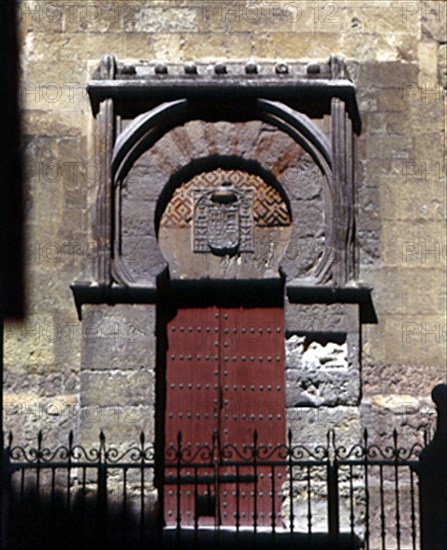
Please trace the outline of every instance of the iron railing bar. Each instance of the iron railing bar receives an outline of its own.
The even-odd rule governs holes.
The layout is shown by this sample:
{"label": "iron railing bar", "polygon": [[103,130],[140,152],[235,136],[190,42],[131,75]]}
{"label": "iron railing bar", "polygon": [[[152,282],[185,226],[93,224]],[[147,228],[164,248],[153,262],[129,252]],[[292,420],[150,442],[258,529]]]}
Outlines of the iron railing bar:
{"label": "iron railing bar", "polygon": [[394,466],[405,467],[403,466],[413,467],[419,464],[419,462],[414,460],[409,461],[404,459],[386,459],[382,460],[378,459],[347,460],[340,460],[336,459],[338,464],[344,466],[357,466],[365,466],[366,464],[372,466]]}
{"label": "iron railing bar", "polygon": [[383,466],[381,465],[379,466],[380,486],[380,510],[381,532],[382,550],[386,550],[386,535],[385,514],[384,495],[383,470]]}
{"label": "iron railing bar", "polygon": [[140,542],[143,543],[144,541],[145,519],[145,505],[144,501],[145,493],[144,495],[145,487],[145,481],[144,476],[145,472],[145,468],[141,466],[140,475],[140,531]]}
{"label": "iron railing bar", "polygon": [[53,514],[55,503],[55,477],[56,471],[54,468],[51,473],[51,508],[52,514]]}
{"label": "iron railing bar", "polygon": [[81,484],[82,488],[82,492],[81,513],[81,524],[84,525],[85,516],[86,498],[86,477],[87,473],[86,472],[86,468],[82,468],[82,482]]}
{"label": "iron railing bar", "polygon": [[123,494],[122,517],[122,538],[123,544],[126,540],[127,530],[127,469],[123,467]]}
{"label": "iron railing bar", "polygon": [[254,498],[253,505],[254,515],[253,513],[254,519],[254,533],[256,534],[257,530],[258,510],[258,488],[257,465],[257,448],[258,450],[257,441],[257,432],[258,431],[254,430],[253,438],[253,466],[255,478],[254,489],[253,494]]}
{"label": "iron railing bar", "polygon": [[275,507],[276,499],[275,477],[275,471],[274,466],[271,466],[271,485],[270,489],[272,502],[272,510],[271,508],[272,520],[271,526],[272,528],[272,532],[275,533],[276,525],[276,505]]}
{"label": "iron railing bar", "polygon": [[248,474],[244,474],[239,477],[230,474],[228,475],[221,475],[210,477],[200,477],[189,474],[185,474],[178,479],[176,476],[172,478],[172,476],[165,478],[165,485],[177,485],[178,483],[181,485],[209,485],[217,482],[218,484],[231,483],[250,483],[255,484],[259,481],[254,475]]}
{"label": "iron railing bar", "polygon": [[[309,461],[301,460],[291,461],[287,460],[281,461],[264,461],[256,460],[257,467],[269,467],[274,466],[275,468],[288,467],[289,465],[303,467],[323,467],[327,465],[329,461]],[[221,467],[236,468],[236,466],[248,468],[253,467],[254,461],[249,462],[236,461],[232,462],[219,463]],[[182,467],[208,466],[202,463],[199,464],[195,463],[182,463]],[[394,461],[391,461],[391,465],[394,465]],[[172,468],[173,464],[169,467]]]}
{"label": "iron railing bar", "polygon": [[180,476],[180,470],[182,466],[181,463],[181,448],[182,438],[180,430],[177,436],[178,449],[177,456],[177,476],[178,482],[176,487],[177,499],[176,503],[177,507],[176,513],[177,535],[178,540],[181,523],[181,505],[180,500],[181,496],[180,483],[181,474]]}
{"label": "iron railing bar", "polygon": [[[121,469],[125,468],[132,469],[138,469],[155,468],[155,462],[150,462],[142,464],[129,462],[110,463],[90,462],[80,462],[72,461],[70,462],[51,462],[29,463],[11,462],[10,467],[16,469],[40,469],[79,468],[96,468],[100,465],[106,469]],[[327,461],[298,461],[291,461],[292,466],[305,467],[321,467],[327,465]],[[257,461],[257,467],[289,467],[289,460],[271,462],[267,461]],[[180,463],[180,468],[214,468],[214,463],[186,463]],[[248,467],[253,466],[253,462],[227,462],[219,465],[223,467]],[[368,464],[375,465],[394,465],[396,461],[368,461]],[[338,463],[342,465],[363,465],[364,461],[347,461]],[[399,466],[413,466],[419,463],[415,461],[413,462],[399,462]],[[171,469],[176,467],[177,463],[165,464],[165,469]]]}
{"label": "iron railing bar", "polygon": [[397,550],[401,550],[401,543],[400,520],[400,505],[399,498],[400,500],[399,489],[399,466],[395,463],[394,470],[395,494],[395,503],[396,509],[395,513],[396,523],[396,532],[397,546]]}
{"label": "iron railing bar", "polygon": [[349,499],[350,513],[349,517],[350,525],[350,531],[351,545],[353,545],[355,536],[355,532],[354,527],[355,523],[354,502],[354,497],[353,474],[353,467],[351,464],[349,467]]}
{"label": "iron railing bar", "polygon": [[311,479],[310,470],[308,466],[307,469],[307,508],[308,530],[308,534],[311,535],[312,533],[312,514],[311,493]]}
{"label": "iron railing bar", "polygon": [[411,527],[412,549],[416,550],[416,523],[415,502],[414,493],[415,489],[414,478],[414,471],[410,468],[410,488],[411,510]]}
{"label": "iron railing bar", "polygon": [[[240,483],[236,483],[236,530],[239,535],[240,523]],[[236,477],[239,477],[239,467],[237,464],[236,469]]]}
{"label": "iron railing bar", "polygon": [[[194,504],[195,508],[194,513],[194,528],[196,533],[197,533],[198,527],[198,496],[198,486],[199,484],[197,483],[198,477],[198,468],[194,469]],[[166,478],[165,480],[165,485],[166,483]]]}
{"label": "iron railing bar", "polygon": [[125,463],[113,465],[107,464],[72,463],[70,465],[66,463],[58,463],[54,465],[42,464],[38,465],[20,464],[12,464],[11,467],[17,470],[35,470],[33,471],[42,470],[59,470],[66,471],[64,470],[82,469],[86,468],[91,469],[97,469],[100,467],[105,470],[123,469],[134,470],[146,470],[155,469],[155,465],[153,464],[143,466],[138,464]]}
{"label": "iron railing bar", "polygon": [[293,483],[294,478],[293,473],[294,462],[292,457],[292,453],[290,452],[292,448],[292,432],[290,428],[288,431],[288,443],[289,451],[287,468],[288,466],[289,488],[289,499],[290,503],[289,508],[290,534],[294,532],[294,521],[293,488],[294,490]]}
{"label": "iron railing bar", "polygon": [[369,479],[368,468],[369,466],[367,461],[365,461],[364,468],[365,490],[365,550],[370,550],[369,536],[370,534],[370,519],[369,515],[370,513],[369,506],[370,502],[369,485],[368,481]]}

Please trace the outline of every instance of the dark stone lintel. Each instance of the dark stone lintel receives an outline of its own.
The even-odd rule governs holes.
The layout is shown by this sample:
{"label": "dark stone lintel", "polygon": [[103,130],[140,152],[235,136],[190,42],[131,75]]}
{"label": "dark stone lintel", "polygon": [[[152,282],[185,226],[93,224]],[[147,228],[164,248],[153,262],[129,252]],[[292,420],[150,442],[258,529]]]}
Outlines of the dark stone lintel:
{"label": "dark stone lintel", "polygon": [[356,92],[355,85],[348,79],[298,79],[292,76],[279,79],[274,77],[252,78],[235,78],[230,77],[218,80],[206,76],[189,79],[174,76],[161,79],[141,80],[93,80],[88,83],[87,88],[90,98],[94,115],[98,113],[100,103],[106,99],[111,98],[116,103],[118,112],[120,102],[162,102],[180,99],[219,101],[237,98],[239,100],[270,99],[278,101],[304,101],[308,100],[314,103],[318,98],[326,114],[330,114],[330,99],[337,97],[346,103],[346,108],[352,120],[355,133],[359,134],[361,130],[361,122],[356,99]]}
{"label": "dark stone lintel", "polygon": [[378,321],[372,300],[372,288],[368,286],[360,284],[353,286],[340,287],[318,286],[301,286],[297,284],[287,284],[286,289],[287,297],[291,303],[296,303],[311,304],[315,303],[328,304],[340,303],[351,304],[358,304],[360,307],[360,322],[367,324],[376,324]]}
{"label": "dark stone lintel", "polygon": [[73,293],[79,320],[82,320],[82,304],[105,304],[109,305],[124,304],[155,304],[157,295],[156,289],[152,287],[142,287],[138,288],[134,287],[115,286],[91,284],[90,282],[78,281],[69,286]]}
{"label": "dark stone lintel", "polygon": [[[186,296],[195,303],[223,300],[225,302],[243,299],[247,303],[259,303],[260,298],[266,300],[273,305],[279,304],[283,293],[281,280],[255,281],[221,281],[199,280],[197,281],[172,281],[169,285],[171,289],[169,296],[177,295],[177,299],[182,296]],[[324,304],[345,303],[359,304],[361,313],[360,322],[365,323],[378,323],[371,296],[372,288],[365,286],[347,287],[339,288],[324,286],[301,286],[288,284],[286,288],[286,293],[290,302],[307,304],[318,303]],[[133,287],[100,285],[79,281],[71,285],[79,318],[81,320],[81,305],[86,304],[156,304],[159,293],[155,287]]]}

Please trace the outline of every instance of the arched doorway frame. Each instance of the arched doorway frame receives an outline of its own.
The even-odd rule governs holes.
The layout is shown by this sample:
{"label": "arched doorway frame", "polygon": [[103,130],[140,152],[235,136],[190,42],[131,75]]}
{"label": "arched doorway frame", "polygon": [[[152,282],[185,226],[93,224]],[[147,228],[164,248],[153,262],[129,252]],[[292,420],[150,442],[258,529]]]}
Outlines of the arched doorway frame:
{"label": "arched doorway frame", "polygon": [[[112,269],[115,279],[121,284],[132,287],[134,283],[120,252],[121,220],[121,203],[120,196],[123,183],[127,175],[139,157],[156,144],[169,131],[191,120],[218,121],[224,120],[239,121],[261,120],[270,124],[288,135],[308,153],[323,176],[330,199],[330,207],[326,215],[327,221],[326,238],[330,246],[326,248],[322,258],[314,270],[313,283],[325,283],[333,258],[333,246],[338,240],[337,235],[340,231],[340,201],[345,205],[347,220],[354,216],[348,202],[340,196],[333,169],[333,155],[329,141],[325,135],[311,120],[307,115],[300,113],[281,103],[259,99],[244,113],[229,113],[225,110],[212,108],[183,100],[167,102],[135,118],[117,138],[111,159],[114,214],[113,254]],[[291,180],[287,187],[278,182],[280,191],[290,203],[299,183]],[[154,256],[162,257],[156,241]],[[156,224],[156,215],[151,223]],[[259,162],[258,158],[252,161]],[[348,228],[350,223],[345,224]]]}

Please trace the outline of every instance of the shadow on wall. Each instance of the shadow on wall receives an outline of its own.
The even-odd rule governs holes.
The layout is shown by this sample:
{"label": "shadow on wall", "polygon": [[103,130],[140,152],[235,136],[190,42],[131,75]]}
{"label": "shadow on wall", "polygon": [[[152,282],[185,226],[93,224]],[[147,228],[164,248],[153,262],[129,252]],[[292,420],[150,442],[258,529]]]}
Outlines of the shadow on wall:
{"label": "shadow on wall", "polygon": [[62,549],[115,549],[130,548],[203,550],[213,548],[240,548],[246,550],[252,549],[291,548],[307,550],[346,550],[362,548],[357,537],[349,535],[341,535],[338,543],[330,540],[328,534],[316,533],[311,535],[295,533],[273,533],[246,531],[237,532],[226,530],[201,529],[197,531],[187,530],[166,529],[161,534],[154,525],[142,525],[140,510],[124,510],[122,505],[108,503],[106,512],[99,504],[95,494],[90,498],[80,495],[68,501],[67,495],[60,492],[42,496],[42,489],[29,489],[21,492],[20,488],[11,493],[8,514],[8,525],[3,550],[40,549],[51,550]]}
{"label": "shadow on wall", "polygon": [[121,506],[108,502],[105,508],[98,500],[96,492],[86,497],[84,493],[80,493],[75,497],[67,498],[67,494],[61,491],[48,492],[36,487],[22,491],[20,488],[10,491],[9,508],[7,512],[7,525],[3,550],[34,549],[94,549],[137,548],[142,540],[146,548],[157,548],[155,526],[145,525],[140,529],[139,514]]}

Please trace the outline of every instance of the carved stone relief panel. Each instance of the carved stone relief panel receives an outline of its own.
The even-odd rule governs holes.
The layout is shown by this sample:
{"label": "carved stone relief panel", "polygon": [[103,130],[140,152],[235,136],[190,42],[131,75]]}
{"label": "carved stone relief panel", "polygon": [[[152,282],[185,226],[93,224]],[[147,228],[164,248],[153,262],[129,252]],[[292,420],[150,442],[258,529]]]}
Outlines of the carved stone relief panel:
{"label": "carved stone relief panel", "polygon": [[254,193],[252,189],[244,188],[237,190],[231,187],[228,182],[212,191],[208,189],[199,189],[194,192],[195,200],[193,237],[194,241],[193,252],[212,253],[219,256],[228,255],[232,256],[238,252],[253,252],[254,245],[253,240],[253,217],[252,206]]}
{"label": "carved stone relief panel", "polygon": [[291,218],[287,204],[279,191],[264,181],[260,176],[241,170],[226,170],[220,168],[198,174],[175,190],[161,218],[159,233],[160,246],[170,266],[171,276],[176,276],[180,269],[183,276],[188,275],[223,277],[244,277],[252,275],[262,276],[265,271],[271,272],[281,257],[280,240],[286,248],[291,230]]}

